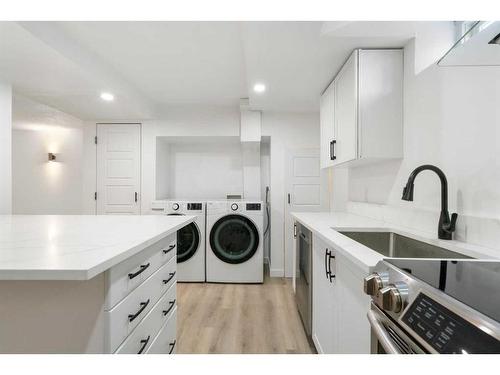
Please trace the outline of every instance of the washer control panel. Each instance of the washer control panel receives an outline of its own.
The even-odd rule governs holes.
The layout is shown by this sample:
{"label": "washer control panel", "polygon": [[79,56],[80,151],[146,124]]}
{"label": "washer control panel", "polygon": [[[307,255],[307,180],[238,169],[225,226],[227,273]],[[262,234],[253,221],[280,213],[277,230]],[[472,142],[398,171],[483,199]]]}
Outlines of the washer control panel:
{"label": "washer control panel", "polygon": [[239,207],[240,206],[236,203],[232,203],[231,206],[230,205],[232,211],[237,211]]}
{"label": "washer control panel", "polygon": [[187,206],[187,210],[192,211],[197,211],[202,210],[202,203],[188,203]]}
{"label": "washer control panel", "polygon": [[262,206],[261,203],[247,203],[246,206],[246,210],[249,211],[260,211]]}

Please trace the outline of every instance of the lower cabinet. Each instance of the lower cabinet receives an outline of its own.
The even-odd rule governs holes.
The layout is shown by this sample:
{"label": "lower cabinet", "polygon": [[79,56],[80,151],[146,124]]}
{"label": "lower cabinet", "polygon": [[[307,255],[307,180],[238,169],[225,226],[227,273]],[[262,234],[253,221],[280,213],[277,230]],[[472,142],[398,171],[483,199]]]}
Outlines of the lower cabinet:
{"label": "lower cabinet", "polygon": [[314,235],[313,240],[313,275],[312,312],[313,316],[312,321],[312,338],[317,350],[319,354],[328,353],[335,353],[337,349],[335,330],[335,322],[337,321],[335,304],[337,292],[336,267],[336,259],[335,252],[322,241]]}
{"label": "lower cabinet", "polygon": [[371,328],[366,315],[370,308],[371,298],[363,292],[363,280],[366,275],[366,272],[356,267],[357,266],[343,256],[337,256],[337,283],[338,290],[336,308],[337,321],[336,334],[337,340],[339,344],[336,352],[339,353],[352,354],[350,353],[366,354],[370,353],[370,342]]}
{"label": "lower cabinet", "polygon": [[[175,352],[176,315],[177,311],[176,294],[176,269],[177,265],[175,253],[176,241],[175,233],[144,250],[144,254],[138,253],[138,259],[131,258],[115,266],[106,272],[106,295],[105,306],[114,306],[104,311],[104,323],[105,328],[104,339],[105,346],[104,352],[109,353],[124,354],[171,353]],[[139,282],[134,281],[139,278]]]}
{"label": "lower cabinet", "polygon": [[366,273],[351,262],[314,234],[313,239],[313,274],[312,339],[319,354],[347,353],[370,353],[370,327],[366,315],[369,309],[370,299],[363,291],[363,279]]}

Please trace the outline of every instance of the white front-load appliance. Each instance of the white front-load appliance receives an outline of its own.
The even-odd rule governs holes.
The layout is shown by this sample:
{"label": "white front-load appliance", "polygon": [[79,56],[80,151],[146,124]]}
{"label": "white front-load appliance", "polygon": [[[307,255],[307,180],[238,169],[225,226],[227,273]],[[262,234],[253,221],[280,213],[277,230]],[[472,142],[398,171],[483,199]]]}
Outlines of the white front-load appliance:
{"label": "white front-load appliance", "polygon": [[207,201],[206,268],[207,282],[236,283],[263,283],[263,206],[261,201],[249,201],[235,200],[233,201]]}
{"label": "white front-load appliance", "polygon": [[206,217],[205,212],[205,202],[196,200],[167,200],[165,203],[165,215],[192,215],[196,216],[195,221],[180,229],[177,233],[177,281],[182,282],[204,282],[206,277],[205,272],[205,223]]}

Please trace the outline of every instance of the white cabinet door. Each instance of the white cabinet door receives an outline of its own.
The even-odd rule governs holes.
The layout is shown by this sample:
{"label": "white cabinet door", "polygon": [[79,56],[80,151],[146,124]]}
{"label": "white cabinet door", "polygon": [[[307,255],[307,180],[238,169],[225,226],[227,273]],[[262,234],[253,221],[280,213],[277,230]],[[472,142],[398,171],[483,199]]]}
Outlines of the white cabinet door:
{"label": "white cabinet door", "polygon": [[329,277],[335,275],[336,271],[334,254],[333,250],[316,236],[313,236],[313,294],[312,298],[313,302],[312,311],[312,339],[319,354],[331,354],[337,352],[336,333],[336,325],[337,320],[336,311],[337,311],[336,302],[337,284],[336,277]]}
{"label": "white cabinet door", "polygon": [[329,167],[333,165],[332,143],[335,137],[334,124],[334,102],[335,98],[334,87],[333,81],[321,96],[320,101],[320,127],[321,153],[320,157],[321,161],[321,168]]}
{"label": "white cabinet door", "polygon": [[358,157],[365,159],[403,158],[403,152],[403,51],[396,49],[386,50],[359,50],[358,88],[359,86],[358,136],[359,150]]}
{"label": "white cabinet door", "polygon": [[335,160],[333,161],[334,165],[357,159],[357,136],[358,132],[357,125],[358,97],[358,86],[357,82],[358,70],[358,51],[356,50],[349,58],[340,71],[334,81],[335,103],[334,107],[335,139],[334,152]]}
{"label": "white cabinet door", "polygon": [[366,273],[359,269],[351,262],[346,258],[337,254],[336,258],[337,268],[336,280],[337,284],[337,299],[339,302],[337,307],[338,323],[336,333],[338,345],[338,353],[342,353],[349,354],[351,353],[370,354],[370,326],[367,317],[367,313],[370,308],[370,298],[363,292],[363,279]]}
{"label": "white cabinet door", "polygon": [[141,145],[140,124],[97,124],[97,214],[140,214],[140,155]]}

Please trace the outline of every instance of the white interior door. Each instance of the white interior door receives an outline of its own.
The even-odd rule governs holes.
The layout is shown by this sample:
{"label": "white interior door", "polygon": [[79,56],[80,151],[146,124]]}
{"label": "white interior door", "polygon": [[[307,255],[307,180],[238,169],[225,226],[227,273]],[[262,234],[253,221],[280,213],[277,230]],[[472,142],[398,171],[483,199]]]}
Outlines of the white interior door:
{"label": "white interior door", "polygon": [[97,214],[140,214],[140,179],[141,131],[140,124],[97,124]]}
{"label": "white interior door", "polygon": [[327,211],[329,207],[327,173],[327,169],[320,169],[320,149],[297,149],[288,152],[288,158],[286,178],[286,185],[287,189],[286,196],[287,201],[285,207],[285,277],[292,277],[295,264],[295,242],[293,234],[293,220],[289,212],[308,211]]}

